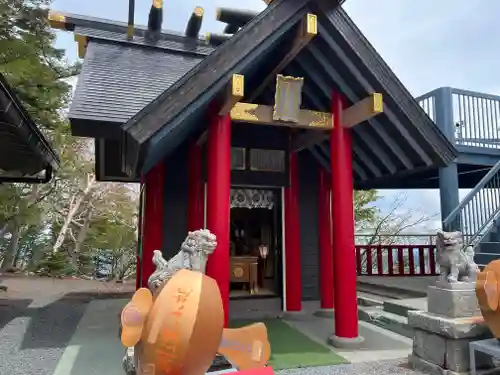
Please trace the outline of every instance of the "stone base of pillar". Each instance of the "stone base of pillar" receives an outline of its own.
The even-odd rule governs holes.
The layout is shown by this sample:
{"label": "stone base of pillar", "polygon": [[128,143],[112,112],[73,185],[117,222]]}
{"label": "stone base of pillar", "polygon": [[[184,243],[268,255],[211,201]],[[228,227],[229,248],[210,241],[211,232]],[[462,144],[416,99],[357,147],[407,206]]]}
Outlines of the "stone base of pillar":
{"label": "stone base of pillar", "polygon": [[307,318],[306,313],[305,315],[303,311],[285,311],[287,312],[283,312],[283,319],[288,320],[302,320]]}
{"label": "stone base of pillar", "polygon": [[334,309],[328,309],[320,308],[322,309],[318,309],[313,315],[317,317],[326,318],[333,318],[334,316]]}
{"label": "stone base of pillar", "polygon": [[353,338],[346,338],[337,336],[334,334],[328,338],[327,342],[328,344],[337,348],[352,349],[356,349],[360,348],[364,341],[364,337],[360,336]]}
{"label": "stone base of pillar", "polygon": [[[475,294],[474,283],[447,283],[439,282],[434,286],[430,286],[428,294],[428,311],[409,311],[408,316],[408,325],[413,328],[414,333],[412,354],[408,357],[410,366],[417,370],[431,374],[440,375],[468,374],[470,370],[469,355],[469,342],[489,338],[491,334],[477,309],[477,300],[473,298]],[[476,369],[492,369],[492,359],[477,352],[476,361]]]}

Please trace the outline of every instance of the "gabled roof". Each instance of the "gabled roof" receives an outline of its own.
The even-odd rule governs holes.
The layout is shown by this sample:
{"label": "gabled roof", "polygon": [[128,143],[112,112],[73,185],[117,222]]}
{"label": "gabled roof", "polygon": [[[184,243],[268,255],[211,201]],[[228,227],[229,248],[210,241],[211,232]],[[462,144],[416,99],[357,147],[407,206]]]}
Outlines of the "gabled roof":
{"label": "gabled roof", "polygon": [[26,182],[39,183],[48,182],[52,175],[52,171],[59,167],[60,162],[58,157],[36,125],[31,119],[2,74],[0,74],[0,182]]}
{"label": "gabled roof", "polygon": [[[134,175],[147,171],[205,123],[203,119],[209,104],[225,86],[233,73],[245,74],[245,82],[259,82],[273,67],[274,56],[282,56],[289,44],[297,23],[306,12],[311,11],[318,16],[318,35],[286,69],[285,74],[305,77],[304,102],[311,109],[328,110],[332,89],[341,90],[351,104],[374,92],[381,92],[384,96],[384,114],[354,129],[354,166],[357,180],[366,182],[417,169],[431,168],[447,164],[457,156],[453,146],[436,127],[343,10],[331,2],[299,0],[295,1],[277,0],[230,39],[166,90],[123,125],[122,150],[123,161],[122,168],[127,174]],[[267,102],[270,91],[258,97],[257,102]],[[250,97],[252,88],[244,90]],[[319,156],[327,161],[327,153]],[[315,154],[322,152],[313,148]]]}

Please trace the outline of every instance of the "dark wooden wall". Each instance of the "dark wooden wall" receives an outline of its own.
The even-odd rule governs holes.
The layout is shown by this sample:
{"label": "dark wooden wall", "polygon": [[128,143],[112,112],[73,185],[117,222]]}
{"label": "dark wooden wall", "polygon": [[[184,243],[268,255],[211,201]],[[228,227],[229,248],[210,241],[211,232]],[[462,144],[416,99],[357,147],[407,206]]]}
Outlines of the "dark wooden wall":
{"label": "dark wooden wall", "polygon": [[319,183],[318,170],[318,165],[309,152],[300,152],[299,157],[299,203],[300,237],[301,255],[302,289],[302,298],[304,301],[311,300],[319,300],[319,258],[318,225],[318,187]]}
{"label": "dark wooden wall", "polygon": [[188,162],[187,151],[183,148],[179,148],[176,152],[168,157],[165,161],[164,209],[163,253],[165,258],[169,259],[179,252],[180,246],[188,233],[187,218],[188,186]]}

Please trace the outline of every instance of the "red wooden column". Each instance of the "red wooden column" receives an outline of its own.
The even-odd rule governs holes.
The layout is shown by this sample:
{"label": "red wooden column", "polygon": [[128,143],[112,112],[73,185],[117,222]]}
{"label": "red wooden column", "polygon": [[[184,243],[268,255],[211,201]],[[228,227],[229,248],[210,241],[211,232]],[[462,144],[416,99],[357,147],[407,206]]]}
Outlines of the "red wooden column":
{"label": "red wooden column", "polygon": [[202,173],[202,149],[200,145],[196,144],[192,144],[189,149],[188,162],[188,230],[193,231],[204,228],[204,185]]}
{"label": "red wooden column", "polygon": [[207,180],[207,228],[217,236],[217,247],[213,254],[209,257],[206,270],[206,274],[215,279],[219,287],[222,298],[225,316],[225,324],[227,327],[229,311],[230,249],[229,251],[230,234],[230,155],[231,133],[231,122],[229,114],[223,116],[213,115],[209,125],[208,135]]}
{"label": "red wooden column", "polygon": [[163,162],[160,162],[143,177],[144,189],[144,201],[142,231],[142,255],[138,265],[138,275],[140,275],[140,283],[138,279],[137,287],[147,287],[148,279],[155,269],[152,259],[154,250],[162,250],[163,238],[162,238],[164,218],[164,194],[165,172],[165,166]]}
{"label": "red wooden column", "polygon": [[351,136],[349,130],[342,127],[342,115],[343,107],[340,93],[334,92],[332,97],[331,110],[334,120],[334,126],[331,132],[330,141],[331,174],[332,182],[332,196],[331,200],[332,212],[333,271],[335,289],[334,293],[335,315],[335,333],[329,340],[332,345],[342,347],[354,347],[364,340],[358,335],[358,319],[356,285],[356,265],[354,235],[353,181]]}
{"label": "red wooden column", "polygon": [[319,265],[320,293],[321,299],[320,310],[316,312],[316,315],[333,316],[334,298],[333,263],[332,232],[330,195],[331,193],[331,180],[328,175],[327,171],[320,167],[319,170],[319,183],[318,206],[318,229],[319,251]]}
{"label": "red wooden column", "polygon": [[300,225],[299,220],[298,197],[299,180],[298,173],[298,156],[296,152],[291,152],[289,162],[290,185],[284,189],[284,208],[285,212],[284,216],[285,234],[285,302],[285,309],[287,313],[296,313],[301,312],[302,308],[301,299],[302,301],[302,293],[300,251]]}

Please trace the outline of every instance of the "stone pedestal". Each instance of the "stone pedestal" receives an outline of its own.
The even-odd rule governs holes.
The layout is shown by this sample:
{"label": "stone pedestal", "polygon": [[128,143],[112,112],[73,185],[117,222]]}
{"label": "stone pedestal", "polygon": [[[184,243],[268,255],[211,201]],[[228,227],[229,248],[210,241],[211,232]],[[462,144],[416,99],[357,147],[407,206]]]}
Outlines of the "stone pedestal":
{"label": "stone pedestal", "polygon": [[[470,370],[469,355],[469,342],[491,337],[491,333],[485,324],[479,310],[475,293],[475,284],[460,282],[454,283],[438,282],[433,286],[429,286],[428,297],[428,312],[420,311],[409,312],[408,323],[414,330],[413,350],[409,358],[409,363],[413,368],[430,374],[443,375],[468,374]],[[487,369],[492,368],[491,358],[486,356],[478,355],[476,361],[477,369]]]}

